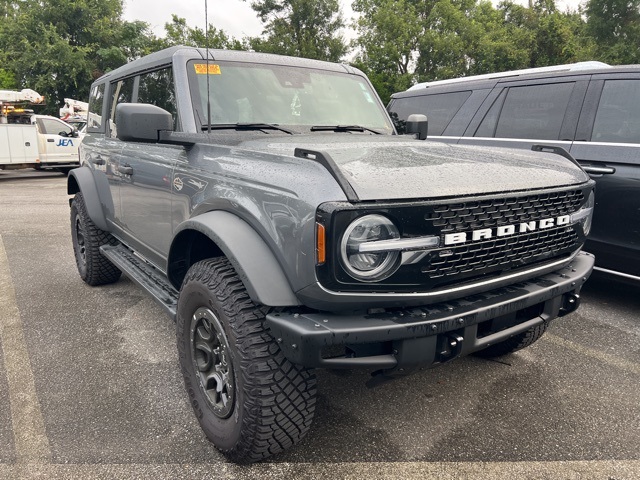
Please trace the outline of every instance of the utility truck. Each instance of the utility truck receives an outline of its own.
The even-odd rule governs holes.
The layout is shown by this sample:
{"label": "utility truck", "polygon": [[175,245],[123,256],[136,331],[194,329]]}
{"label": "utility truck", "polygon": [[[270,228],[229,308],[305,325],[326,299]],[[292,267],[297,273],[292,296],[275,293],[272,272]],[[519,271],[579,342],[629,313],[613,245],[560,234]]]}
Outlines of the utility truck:
{"label": "utility truck", "polygon": [[60,108],[59,112],[60,116],[60,119],[73,126],[81,133],[85,133],[87,123],[88,107],[88,103],[69,98],[65,98],[64,106]]}
{"label": "utility truck", "polygon": [[37,115],[31,110],[24,107],[30,104],[41,104],[45,99],[33,90],[23,89],[22,91],[0,90],[0,170],[9,170],[26,168],[45,169],[54,169],[65,173],[79,165],[78,148],[81,140],[81,136],[75,127],[56,118],[44,115]]}

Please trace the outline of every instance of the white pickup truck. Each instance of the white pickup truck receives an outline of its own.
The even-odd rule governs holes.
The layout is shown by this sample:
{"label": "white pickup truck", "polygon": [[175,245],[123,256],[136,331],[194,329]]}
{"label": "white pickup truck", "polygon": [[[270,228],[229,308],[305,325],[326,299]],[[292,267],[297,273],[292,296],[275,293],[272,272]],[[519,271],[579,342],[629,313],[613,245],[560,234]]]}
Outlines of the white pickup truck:
{"label": "white pickup truck", "polygon": [[72,126],[54,117],[32,114],[10,115],[7,123],[0,123],[0,170],[21,169],[21,168],[54,169],[65,173],[79,165],[78,150],[82,135]]}

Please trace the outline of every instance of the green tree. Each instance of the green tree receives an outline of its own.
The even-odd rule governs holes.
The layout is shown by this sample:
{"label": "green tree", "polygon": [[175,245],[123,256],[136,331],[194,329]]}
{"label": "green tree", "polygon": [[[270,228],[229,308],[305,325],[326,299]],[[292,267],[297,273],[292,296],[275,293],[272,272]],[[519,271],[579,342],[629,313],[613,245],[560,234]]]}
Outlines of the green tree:
{"label": "green tree", "polygon": [[498,8],[502,13],[511,38],[520,38],[521,44],[526,46],[529,59],[518,68],[536,67],[562,64],[594,59],[594,42],[587,34],[586,23],[580,12],[568,9],[563,12],[558,11],[555,0],[536,0],[530,8],[525,8],[508,0],[502,2]]}
{"label": "green tree", "polygon": [[56,114],[64,98],[69,97],[86,100],[91,82],[105,72],[141,55],[148,53],[159,46],[144,22],[125,22],[121,21],[122,9],[122,0],[59,0],[48,2],[33,0],[5,0],[0,7],[0,60],[3,70],[10,73],[3,76],[3,83],[14,81],[10,88],[31,88],[44,95],[47,101],[44,113]]}
{"label": "green tree", "polygon": [[529,8],[518,5],[509,0],[501,2],[497,9],[487,0],[354,0],[353,7],[360,15],[356,23],[358,37],[354,43],[358,50],[354,64],[368,73],[381,96],[385,102],[393,92],[403,90],[414,81],[428,81],[547,65],[553,65],[587,59],[593,52],[592,43],[585,35],[585,23],[578,12],[558,12],[554,0],[538,0]]}
{"label": "green tree", "polygon": [[250,45],[256,51],[281,54],[336,62],[341,60],[347,52],[347,46],[339,31],[345,26],[339,7],[338,0],[256,0],[250,4],[264,25],[263,37],[250,38]]}
{"label": "green tree", "polygon": [[435,80],[468,75],[474,60],[472,56],[473,48],[479,34],[478,26],[474,19],[476,5],[475,0],[439,0],[435,2],[426,2],[424,26],[424,30],[419,47],[419,55],[416,72],[421,80]]}
{"label": "green tree", "polygon": [[598,59],[614,64],[635,64],[640,63],[640,0],[589,0],[586,5],[587,30],[594,40]]}
{"label": "green tree", "polygon": [[162,40],[165,46],[182,45],[198,47],[206,47],[219,49],[246,50],[249,48],[246,42],[243,42],[227,35],[224,30],[218,29],[209,23],[208,32],[198,27],[192,28],[188,26],[185,19],[173,14],[171,22],[165,24],[166,37]]}
{"label": "green tree", "polygon": [[528,17],[528,9],[514,3],[502,4],[496,9],[487,1],[481,1],[475,9],[473,17],[475,30],[474,38],[470,52],[469,74],[473,75],[512,70],[529,67],[530,52],[534,39],[532,32],[525,28],[521,28],[524,19]]}
{"label": "green tree", "polygon": [[418,53],[418,47],[422,30],[421,20],[414,3],[409,0],[355,0],[352,6],[354,11],[360,14],[355,24],[359,37],[352,43],[358,52],[352,64],[366,72],[384,103],[388,102],[392,93],[404,90],[410,86],[413,80],[413,70]]}
{"label": "green tree", "polygon": [[0,68],[0,89],[6,89],[10,90],[15,89],[18,87],[17,83],[12,73],[13,72],[8,71],[5,69]]}
{"label": "green tree", "polygon": [[96,45],[97,49],[95,55],[95,68],[92,73],[92,78],[97,78],[103,74],[133,60],[165,48],[165,43],[163,39],[157,39],[146,22],[138,21],[128,22],[118,21],[111,32],[111,37],[107,39],[100,45]]}

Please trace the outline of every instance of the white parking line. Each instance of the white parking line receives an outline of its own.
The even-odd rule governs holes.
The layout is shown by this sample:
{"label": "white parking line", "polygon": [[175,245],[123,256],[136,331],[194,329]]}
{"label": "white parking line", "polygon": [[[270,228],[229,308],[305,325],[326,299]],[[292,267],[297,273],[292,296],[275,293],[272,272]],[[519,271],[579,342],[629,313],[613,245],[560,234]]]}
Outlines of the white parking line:
{"label": "white parking line", "polygon": [[35,478],[44,477],[48,479],[124,479],[193,478],[218,480],[231,479],[293,479],[300,480],[341,479],[366,480],[391,479],[419,479],[458,480],[462,479],[547,480],[551,479],[574,480],[596,479],[611,480],[634,480],[640,478],[640,461],[635,460],[619,461],[567,461],[533,462],[389,462],[309,463],[267,463],[241,467],[231,464],[160,464],[28,465],[20,466],[0,465],[0,478]]}
{"label": "white parking line", "polygon": [[3,242],[0,235],[0,343],[4,357],[4,365],[6,370],[13,431],[17,460],[19,464],[47,463],[52,459],[39,402],[36,394],[34,378],[24,338],[20,313],[18,309],[7,257]]}

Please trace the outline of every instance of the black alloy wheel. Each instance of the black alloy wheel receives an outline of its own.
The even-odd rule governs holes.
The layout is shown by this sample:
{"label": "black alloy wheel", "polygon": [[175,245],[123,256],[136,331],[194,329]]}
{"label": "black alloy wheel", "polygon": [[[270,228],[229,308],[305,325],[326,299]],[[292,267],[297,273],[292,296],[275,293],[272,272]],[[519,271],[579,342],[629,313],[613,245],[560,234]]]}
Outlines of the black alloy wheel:
{"label": "black alloy wheel", "polygon": [[228,418],[233,413],[235,384],[233,369],[230,356],[228,341],[219,320],[210,308],[200,307],[193,315],[191,321],[191,329],[192,359],[203,390],[214,414],[222,419]]}
{"label": "black alloy wheel", "polygon": [[82,193],[77,193],[72,201],[70,218],[72,241],[77,268],[80,275],[84,282],[93,286],[111,283],[117,281],[121,275],[121,271],[106,258],[100,251],[100,247],[104,245],[117,245],[118,241],[108,232],[102,230],[95,225],[88,213]]}
{"label": "black alloy wheel", "polygon": [[230,261],[225,258],[213,258],[198,262],[191,266],[183,281],[177,305],[176,328],[178,354],[186,390],[195,415],[208,439],[231,460],[243,464],[259,461],[293,446],[303,439],[310,428],[315,410],[316,392],[316,379],[313,371],[292,363],[286,358],[265,324],[265,313],[269,308],[254,304]]}

